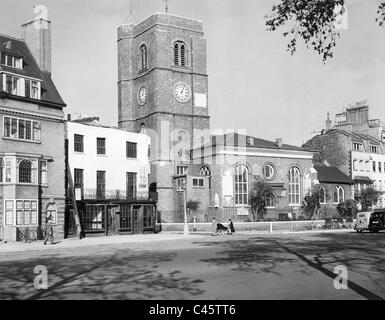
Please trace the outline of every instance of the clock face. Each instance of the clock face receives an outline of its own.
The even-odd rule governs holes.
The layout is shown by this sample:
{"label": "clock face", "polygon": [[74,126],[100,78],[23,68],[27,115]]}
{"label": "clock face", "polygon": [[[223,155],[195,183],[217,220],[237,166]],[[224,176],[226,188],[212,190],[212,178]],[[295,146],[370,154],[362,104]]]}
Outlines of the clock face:
{"label": "clock face", "polygon": [[178,102],[184,103],[189,101],[191,97],[191,92],[190,87],[186,84],[182,82],[178,82],[174,87],[174,96]]}
{"label": "clock face", "polygon": [[142,87],[138,92],[138,101],[139,105],[144,105],[146,103],[147,97],[147,91],[145,87]]}

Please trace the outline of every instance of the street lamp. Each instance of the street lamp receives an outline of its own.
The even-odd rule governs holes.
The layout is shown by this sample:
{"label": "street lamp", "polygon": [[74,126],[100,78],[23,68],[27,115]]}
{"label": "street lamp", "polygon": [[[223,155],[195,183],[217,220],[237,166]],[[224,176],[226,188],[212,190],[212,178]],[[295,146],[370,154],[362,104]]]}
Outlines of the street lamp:
{"label": "street lamp", "polygon": [[185,236],[189,235],[189,229],[187,221],[187,212],[186,195],[186,187],[187,183],[186,182],[186,178],[182,180],[183,198],[184,217],[184,234]]}

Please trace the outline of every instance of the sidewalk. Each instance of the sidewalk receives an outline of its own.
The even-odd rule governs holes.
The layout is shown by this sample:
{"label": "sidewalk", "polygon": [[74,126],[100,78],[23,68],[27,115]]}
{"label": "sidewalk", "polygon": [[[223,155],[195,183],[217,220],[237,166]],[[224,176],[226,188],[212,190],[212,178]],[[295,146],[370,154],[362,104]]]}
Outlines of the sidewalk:
{"label": "sidewalk", "polygon": [[38,241],[29,243],[21,242],[9,242],[5,243],[0,241],[0,255],[8,253],[28,251],[46,251],[77,248],[95,246],[135,243],[143,243],[165,241],[172,241],[188,239],[196,239],[206,235],[201,233],[197,234],[190,233],[187,237],[180,233],[170,233],[148,234],[126,235],[91,237],[80,239],[76,238],[70,239],[64,239],[53,245],[48,242],[45,246],[42,241]]}

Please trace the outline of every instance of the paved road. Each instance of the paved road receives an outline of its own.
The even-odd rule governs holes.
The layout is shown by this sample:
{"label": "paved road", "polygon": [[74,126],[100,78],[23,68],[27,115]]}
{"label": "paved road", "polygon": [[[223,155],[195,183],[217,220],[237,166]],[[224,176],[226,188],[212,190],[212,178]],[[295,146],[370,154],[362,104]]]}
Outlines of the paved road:
{"label": "paved road", "polygon": [[[269,235],[236,235],[224,237],[203,236],[198,238],[156,242],[115,244],[92,247],[61,249],[57,251],[25,252],[0,254],[0,299],[236,299],[376,299],[385,298],[385,234],[353,233],[344,233]],[[46,265],[49,273],[49,289],[42,291],[35,290],[33,284],[35,275],[32,271],[36,265]],[[336,290],[333,285],[334,269],[336,265],[343,265],[348,268],[349,290]]]}

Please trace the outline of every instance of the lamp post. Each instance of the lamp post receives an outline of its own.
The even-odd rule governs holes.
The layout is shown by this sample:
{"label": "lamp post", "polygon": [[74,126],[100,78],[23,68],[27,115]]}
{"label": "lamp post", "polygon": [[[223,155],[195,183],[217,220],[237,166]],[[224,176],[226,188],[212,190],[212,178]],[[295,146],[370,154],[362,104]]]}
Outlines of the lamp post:
{"label": "lamp post", "polygon": [[187,184],[185,179],[184,179],[182,184],[183,192],[183,200],[184,218],[184,236],[190,235],[189,234],[189,229],[187,221],[187,215],[186,192],[186,186]]}

